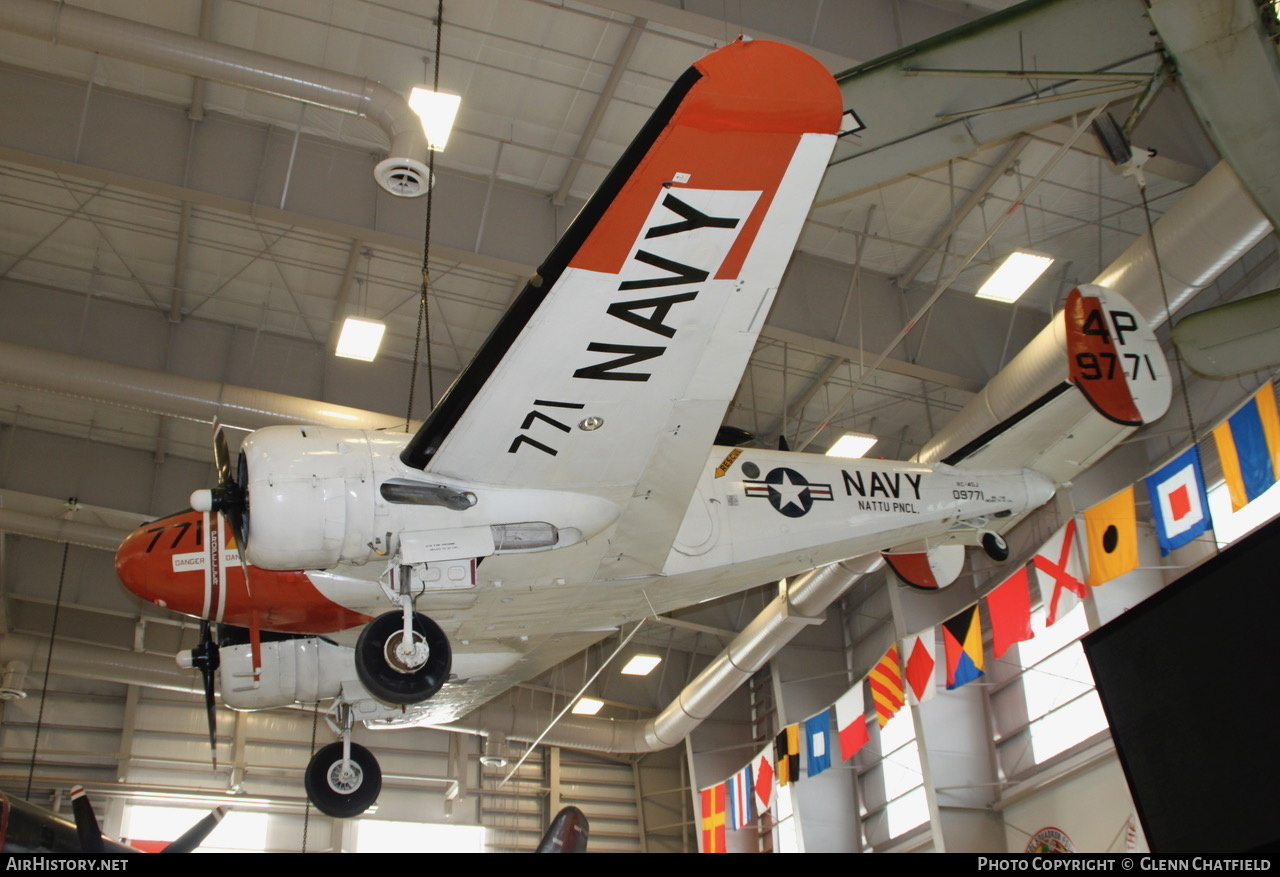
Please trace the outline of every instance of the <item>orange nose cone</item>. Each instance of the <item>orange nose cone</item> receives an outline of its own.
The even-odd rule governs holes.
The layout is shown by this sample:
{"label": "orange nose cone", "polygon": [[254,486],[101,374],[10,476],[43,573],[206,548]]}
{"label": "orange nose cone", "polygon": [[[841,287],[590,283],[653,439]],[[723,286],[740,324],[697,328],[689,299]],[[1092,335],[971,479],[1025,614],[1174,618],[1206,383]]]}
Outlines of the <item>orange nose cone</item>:
{"label": "orange nose cone", "polygon": [[180,612],[198,613],[203,592],[203,538],[202,515],[192,510],[138,527],[124,541],[116,553],[116,571],[125,588],[147,602]]}

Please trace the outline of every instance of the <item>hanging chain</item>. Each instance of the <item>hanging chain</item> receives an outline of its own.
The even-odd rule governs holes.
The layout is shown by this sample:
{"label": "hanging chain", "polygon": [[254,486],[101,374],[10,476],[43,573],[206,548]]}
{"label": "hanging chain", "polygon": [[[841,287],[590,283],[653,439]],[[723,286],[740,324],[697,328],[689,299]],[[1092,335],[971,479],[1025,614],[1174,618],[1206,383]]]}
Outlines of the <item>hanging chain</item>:
{"label": "hanging chain", "polygon": [[24,798],[31,799],[33,780],[39,744],[52,664],[52,658],[61,606],[69,548],[69,543],[64,543],[59,580],[50,633],[49,649],[46,658],[46,667],[37,719],[25,793]]}
{"label": "hanging chain", "polygon": [[[425,343],[426,374],[429,406],[433,407],[435,403],[431,341],[430,314],[428,304],[429,282],[429,262],[434,184],[435,150],[428,145],[428,170],[423,254],[418,315],[415,327],[415,343],[406,415],[405,432],[409,433],[421,350]],[[436,23],[433,90],[439,92],[439,81],[444,0],[438,0]]]}
{"label": "hanging chain", "polygon": [[[309,826],[309,821],[311,813],[311,799],[308,795],[304,813],[304,822],[302,844],[301,852],[305,853],[307,849]],[[313,720],[311,734],[310,752],[314,753],[317,730],[319,701],[317,700],[313,705]]]}

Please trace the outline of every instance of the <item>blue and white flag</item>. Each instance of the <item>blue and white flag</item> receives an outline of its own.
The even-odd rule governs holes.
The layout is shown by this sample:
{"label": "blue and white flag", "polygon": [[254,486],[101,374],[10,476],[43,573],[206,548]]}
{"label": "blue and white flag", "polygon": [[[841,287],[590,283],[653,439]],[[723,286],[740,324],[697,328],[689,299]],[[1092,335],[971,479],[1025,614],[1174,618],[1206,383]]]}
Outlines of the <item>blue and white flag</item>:
{"label": "blue and white flag", "polygon": [[1187,544],[1211,527],[1210,515],[1197,446],[1193,446],[1146,479],[1162,555],[1166,555],[1175,549]]}
{"label": "blue and white flag", "polygon": [[807,742],[808,761],[807,776],[812,777],[817,775],[831,766],[830,748],[830,734],[831,710],[827,709],[804,722],[804,731]]}

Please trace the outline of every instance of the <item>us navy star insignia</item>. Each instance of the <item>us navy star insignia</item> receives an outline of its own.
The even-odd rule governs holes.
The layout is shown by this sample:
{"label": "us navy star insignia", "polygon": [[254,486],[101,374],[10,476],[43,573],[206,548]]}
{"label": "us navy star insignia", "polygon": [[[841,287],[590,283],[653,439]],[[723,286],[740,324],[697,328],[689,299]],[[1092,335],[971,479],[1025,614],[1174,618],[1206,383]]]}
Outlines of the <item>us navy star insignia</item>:
{"label": "us navy star insignia", "polygon": [[748,480],[743,482],[746,497],[765,497],[776,510],[789,517],[800,517],[808,513],[815,501],[833,501],[833,492],[830,484],[810,483],[801,473],[786,467],[779,467],[770,471],[763,480]]}

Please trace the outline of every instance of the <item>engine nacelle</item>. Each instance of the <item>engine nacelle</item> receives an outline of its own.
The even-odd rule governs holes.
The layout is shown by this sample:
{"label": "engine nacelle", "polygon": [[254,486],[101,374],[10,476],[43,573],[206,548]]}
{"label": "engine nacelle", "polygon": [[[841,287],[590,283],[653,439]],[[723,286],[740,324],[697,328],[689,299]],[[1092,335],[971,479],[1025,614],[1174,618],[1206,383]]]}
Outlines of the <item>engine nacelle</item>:
{"label": "engine nacelle", "polygon": [[268,569],[329,569],[347,558],[362,554],[363,543],[374,539],[367,527],[351,527],[355,521],[372,521],[377,484],[373,448],[368,432],[317,427],[272,427],[252,433],[241,445],[247,467],[249,510],[246,556],[253,565]]}
{"label": "engine nacelle", "polygon": [[560,491],[458,486],[428,483],[421,472],[407,469],[398,458],[410,436],[332,427],[270,427],[251,434],[244,442],[248,502],[246,558],[253,565],[268,570],[329,569],[341,563],[358,565],[395,555],[404,543],[407,558],[410,545],[418,556],[405,562],[441,561],[561,547],[595,535],[618,518],[618,506],[600,497]]}
{"label": "engine nacelle", "polygon": [[254,680],[252,650],[249,644],[224,646],[219,649],[221,692],[224,704],[236,710],[254,710],[280,707],[300,703],[311,703],[335,697],[340,693],[344,681],[355,679],[352,649],[333,644],[317,637],[308,637],[261,643],[261,671],[259,679]]}
{"label": "engine nacelle", "polygon": [[356,679],[353,650],[316,637],[304,637],[260,644],[261,668],[255,679],[251,644],[224,646],[220,647],[220,689],[224,705],[232,709],[248,711],[282,707],[296,704],[311,704],[340,696],[352,708],[355,719],[366,722],[385,721],[405,718],[405,709],[377,701]]}

